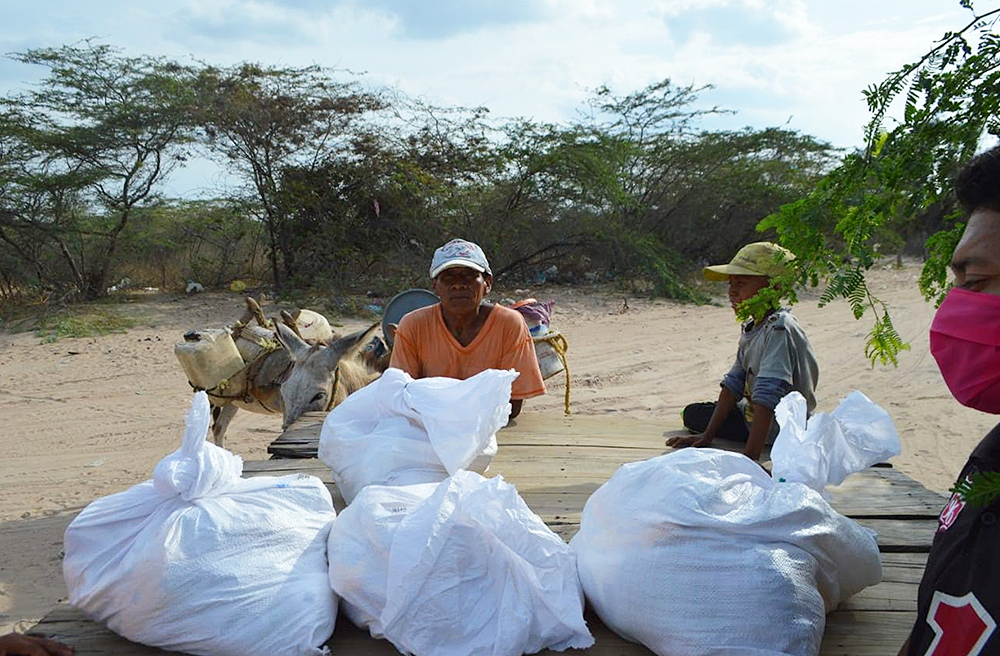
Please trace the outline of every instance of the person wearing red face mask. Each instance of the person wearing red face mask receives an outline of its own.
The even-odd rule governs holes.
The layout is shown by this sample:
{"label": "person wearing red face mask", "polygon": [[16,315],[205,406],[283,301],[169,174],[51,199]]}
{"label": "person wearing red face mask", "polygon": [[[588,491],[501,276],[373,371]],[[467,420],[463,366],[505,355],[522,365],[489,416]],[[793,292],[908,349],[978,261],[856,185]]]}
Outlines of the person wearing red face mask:
{"label": "person wearing red face mask", "polygon": [[[972,159],[956,178],[958,200],[969,214],[966,228],[951,261],[956,282],[937,311],[930,330],[930,348],[949,390],[960,403],[984,412],[1000,415],[1000,145]],[[1000,656],[1000,537],[1000,497],[976,508],[955,492],[942,512],[918,594],[918,616],[909,638],[900,651],[900,656]],[[975,447],[957,481],[971,481],[975,474],[1000,471],[1000,423]]]}
{"label": "person wearing red face mask", "polygon": [[512,384],[510,419],[518,415],[525,400],[546,393],[527,324],[519,313],[508,308],[482,302],[493,286],[491,269],[484,253],[478,244],[455,238],[436,250],[430,268],[433,289],[441,302],[408,313],[400,321],[395,333],[390,366],[403,370],[416,379],[435,376],[466,379],[487,369],[515,369],[519,374]]}

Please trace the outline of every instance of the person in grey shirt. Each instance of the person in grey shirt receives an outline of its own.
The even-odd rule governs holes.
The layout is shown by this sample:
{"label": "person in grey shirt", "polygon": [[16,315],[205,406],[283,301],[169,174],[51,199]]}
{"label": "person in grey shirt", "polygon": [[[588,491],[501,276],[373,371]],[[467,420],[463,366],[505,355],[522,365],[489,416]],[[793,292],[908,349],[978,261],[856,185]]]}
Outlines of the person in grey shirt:
{"label": "person in grey shirt", "polygon": [[[783,396],[794,390],[800,392],[806,400],[809,414],[816,408],[815,389],[819,373],[815,354],[806,335],[788,308],[773,307],[757,320],[749,320],[743,327],[735,362],[723,378],[718,401],[687,405],[683,412],[683,424],[695,435],[669,438],[665,444],[673,447],[706,447],[717,437],[746,442],[743,454],[758,461],[765,443],[773,439],[778,429],[773,410]],[[741,248],[729,264],[705,267],[703,274],[708,280],[729,281],[729,301],[735,311],[739,305],[770,285],[772,276],[782,274],[794,256],[790,251],[770,242],[756,242]]]}

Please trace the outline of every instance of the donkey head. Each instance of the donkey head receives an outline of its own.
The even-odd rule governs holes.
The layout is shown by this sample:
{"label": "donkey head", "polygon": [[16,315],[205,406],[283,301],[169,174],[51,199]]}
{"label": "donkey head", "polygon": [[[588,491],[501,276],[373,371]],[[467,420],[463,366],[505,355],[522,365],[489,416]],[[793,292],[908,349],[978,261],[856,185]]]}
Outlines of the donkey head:
{"label": "donkey head", "polygon": [[357,350],[377,328],[378,324],[338,339],[327,346],[310,346],[291,330],[281,323],[275,322],[277,338],[289,353],[293,366],[287,378],[281,385],[280,391],[283,403],[283,428],[287,428],[305,412],[327,410],[331,405],[337,369],[342,358],[354,356]]}

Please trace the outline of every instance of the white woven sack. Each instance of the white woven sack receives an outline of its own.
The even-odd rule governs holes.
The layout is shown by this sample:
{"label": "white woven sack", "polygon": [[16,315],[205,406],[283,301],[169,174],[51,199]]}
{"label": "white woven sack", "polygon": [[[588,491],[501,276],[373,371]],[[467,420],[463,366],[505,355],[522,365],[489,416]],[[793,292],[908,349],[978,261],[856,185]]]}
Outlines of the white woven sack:
{"label": "white woven sack", "polygon": [[424,656],[517,656],[546,649],[587,648],[594,643],[583,619],[583,599],[572,550],[529,509],[513,487],[499,478],[486,479],[472,472],[460,471],[442,483],[401,487],[367,486],[339,517],[330,535],[329,550],[338,556],[331,562],[330,581],[351,620],[377,637],[387,637],[401,652]]}
{"label": "white woven sack", "polygon": [[[589,498],[582,515],[581,528],[571,543],[577,554],[579,573],[588,601],[609,628],[663,656],[718,656],[734,654],[815,656],[819,651],[827,614],[845,598],[881,581],[881,564],[874,533],[831,509],[819,489],[898,451],[898,437],[884,412],[862,395],[849,397],[831,419],[819,415],[806,421],[805,400],[795,393],[782,401],[776,414],[783,423],[775,445],[774,477],[768,476],[756,463],[739,454],[712,449],[687,449],[623,466]],[[802,482],[782,482],[783,475]]]}
{"label": "white woven sack", "polygon": [[318,478],[304,475],[242,479],[242,459],[206,441],[210,409],[206,394],[199,391],[192,403],[182,447],[159,462],[151,480],[91,503],[66,529],[63,570],[71,604],[130,640],[170,650],[208,656],[271,656],[278,654],[317,656],[330,653],[323,645],[333,633],[338,604],[329,587],[325,542],[335,514],[329,492]]}
{"label": "white woven sack", "polygon": [[780,425],[780,431],[771,452],[772,470],[775,478],[805,484],[821,493],[826,485],[839,485],[847,476],[900,454],[901,448],[900,441],[890,415],[860,391],[852,391],[831,414],[818,413],[807,419],[806,401],[800,393],[794,391],[782,398],[775,411],[775,416]]}
{"label": "white woven sack", "polygon": [[587,500],[579,530],[571,543],[577,554],[580,576],[588,601],[609,628],[663,656],[702,656],[741,653],[812,656],[818,653],[827,613],[843,598],[881,580],[881,568],[875,537],[866,529],[833,511],[819,493],[801,484],[776,482],[746,456],[714,449],[686,449],[645,461],[625,465]]}
{"label": "white woven sack", "polygon": [[329,413],[322,427],[318,455],[331,468],[334,481],[348,504],[365,485],[408,485],[443,481],[448,475],[464,469],[484,472],[497,451],[496,432],[506,424],[510,411],[511,384],[518,374],[515,370],[486,370],[466,380],[436,377],[415,380],[402,370],[390,368],[379,379],[351,395]]}

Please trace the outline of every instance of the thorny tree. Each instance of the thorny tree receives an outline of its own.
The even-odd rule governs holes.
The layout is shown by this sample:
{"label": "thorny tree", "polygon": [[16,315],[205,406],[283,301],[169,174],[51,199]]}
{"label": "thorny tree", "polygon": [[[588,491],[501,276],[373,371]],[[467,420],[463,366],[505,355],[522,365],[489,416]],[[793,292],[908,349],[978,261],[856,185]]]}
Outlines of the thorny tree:
{"label": "thorny tree", "polygon": [[158,187],[185,155],[185,146],[191,138],[191,70],[154,57],[125,58],[110,46],[85,44],[32,50],[12,56],[20,62],[48,67],[48,76],[33,90],[3,99],[0,138],[4,143],[0,174],[0,241],[38,269],[40,282],[45,278],[44,268],[51,250],[70,271],[77,290],[88,300],[104,295],[121,235],[135,215],[136,207],[156,201]]}
{"label": "thorny tree", "polygon": [[329,70],[316,66],[301,68],[279,68],[245,63],[234,67],[223,69],[207,66],[200,73],[198,83],[199,121],[211,147],[239,174],[249,181],[269,237],[272,275],[275,286],[280,288],[284,280],[296,272],[294,236],[287,228],[287,217],[279,200],[281,177],[288,168],[311,170],[322,168],[330,159],[350,151],[362,119],[384,106],[378,95],[360,90],[356,84],[334,81]]}
{"label": "thorny tree", "polygon": [[[943,225],[925,242],[928,255],[919,283],[925,298],[939,302],[947,288],[947,265],[964,227],[952,184],[952,176],[990,136],[1000,136],[1000,35],[996,30],[1000,16],[1000,8],[976,14],[970,0],[960,2],[972,14],[967,24],[942,36],[922,58],[901,68],[864,92],[872,115],[865,129],[866,147],[849,155],[808,195],[763,220],[758,228],[777,230],[781,243],[797,254],[796,272],[783,282],[782,290],[769,293],[794,298],[794,285],[827,283],[820,303],[845,297],[858,320],[870,310],[876,319],[866,342],[866,354],[872,362],[897,364],[900,351],[909,348],[894,328],[885,302],[869,290],[864,273],[887,253],[887,236],[904,230],[921,212],[936,211],[943,216]],[[903,117],[893,127],[887,113],[897,97],[903,104]],[[752,303],[770,302],[762,297]],[[750,304],[743,310],[753,313]]]}

